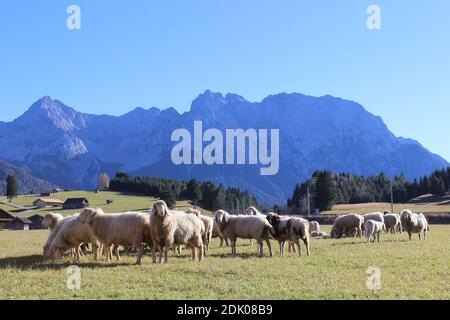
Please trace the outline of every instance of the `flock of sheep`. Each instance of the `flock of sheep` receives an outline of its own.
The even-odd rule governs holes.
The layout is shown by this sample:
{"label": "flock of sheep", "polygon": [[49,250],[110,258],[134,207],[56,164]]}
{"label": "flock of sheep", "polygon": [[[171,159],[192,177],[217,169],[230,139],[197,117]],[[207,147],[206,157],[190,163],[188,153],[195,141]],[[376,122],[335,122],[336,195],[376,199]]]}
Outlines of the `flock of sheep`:
{"label": "flock of sheep", "polygon": [[86,245],[91,243],[95,261],[103,254],[109,262],[114,254],[120,261],[119,246],[135,249],[136,255],[136,264],[141,264],[145,245],[150,249],[153,262],[157,263],[157,253],[159,253],[159,263],[168,261],[168,250],[173,250],[175,254],[180,253],[182,245],[192,250],[192,259],[202,261],[208,250],[211,238],[220,237],[221,243],[231,241],[231,255],[236,257],[236,242],[238,238],[257,241],[260,257],[264,256],[264,241],[267,245],[270,257],[272,256],[271,239],[279,241],[279,251],[282,255],[287,241],[290,250],[297,251],[301,255],[300,243],[303,242],[308,256],[310,255],[310,237],[333,238],[362,236],[364,231],[369,242],[379,241],[381,232],[396,232],[407,231],[411,240],[412,233],[418,233],[420,239],[422,232],[424,240],[429,227],[424,215],[413,213],[409,210],[404,210],[401,214],[373,213],[364,215],[350,214],[341,216],[336,219],[329,236],[321,231],[318,223],[294,216],[284,216],[273,213],[263,214],[254,207],[249,207],[244,215],[232,215],[223,210],[215,211],[214,218],[202,215],[196,208],[183,211],[170,210],[164,200],[157,200],[149,212],[129,212],[113,214],[106,214],[100,209],[85,208],[79,215],[65,217],[51,213],[47,214],[42,222],[43,226],[50,229],[50,234],[43,248],[43,256],[58,260],[69,253],[79,261],[84,254]]}

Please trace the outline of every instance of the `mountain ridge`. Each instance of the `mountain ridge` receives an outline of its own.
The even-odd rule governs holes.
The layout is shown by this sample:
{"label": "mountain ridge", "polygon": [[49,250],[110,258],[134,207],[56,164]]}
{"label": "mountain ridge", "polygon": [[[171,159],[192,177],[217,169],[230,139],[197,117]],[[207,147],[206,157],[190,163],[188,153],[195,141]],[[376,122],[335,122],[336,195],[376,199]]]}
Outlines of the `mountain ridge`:
{"label": "mountain ridge", "polygon": [[[320,97],[309,96],[298,93],[282,93],[268,96],[258,102],[249,102],[240,95],[229,93],[225,95],[207,89],[193,100],[189,111],[180,113],[174,108],[137,108],[120,116],[100,115],[81,113],[59,101],[46,96],[36,102],[21,116],[11,122],[0,124],[0,157],[10,162],[27,167],[37,176],[71,188],[91,188],[95,186],[97,174],[104,171],[113,174],[118,170],[136,174],[157,176],[164,174],[171,178],[188,179],[194,177],[202,180],[206,179],[255,192],[261,200],[269,195],[279,202],[285,201],[289,196],[295,184],[309,178],[313,171],[327,169],[332,171],[366,175],[377,174],[382,171],[389,175],[404,173],[409,178],[416,178],[448,165],[446,160],[423,147],[418,141],[396,136],[389,130],[381,117],[373,115],[357,102],[327,95]],[[260,177],[258,167],[248,165],[238,166],[174,166],[170,160],[170,151],[174,144],[170,138],[172,131],[178,128],[185,128],[191,131],[195,120],[202,120],[204,129],[211,128],[222,130],[229,128],[276,128],[280,129],[280,173],[275,177]]]}

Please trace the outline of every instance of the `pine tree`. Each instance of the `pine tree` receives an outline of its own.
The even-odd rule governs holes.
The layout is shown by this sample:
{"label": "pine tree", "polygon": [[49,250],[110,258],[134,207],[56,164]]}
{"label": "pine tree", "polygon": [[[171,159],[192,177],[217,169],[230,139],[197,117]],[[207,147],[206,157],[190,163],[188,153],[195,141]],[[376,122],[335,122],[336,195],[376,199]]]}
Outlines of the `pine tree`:
{"label": "pine tree", "polygon": [[442,178],[437,176],[438,175],[433,175],[431,179],[431,187],[430,185],[431,193],[434,195],[444,195],[446,191],[445,186],[445,184]]}
{"label": "pine tree", "polygon": [[197,205],[198,203],[202,198],[203,197],[202,190],[200,183],[195,179],[193,179],[188,182],[186,192],[187,197],[195,204]]}
{"label": "pine tree", "polygon": [[176,196],[174,192],[171,189],[165,188],[160,191],[160,199],[165,201],[167,205],[170,209],[173,209],[176,203]]}
{"label": "pine tree", "polygon": [[17,197],[18,193],[18,183],[15,177],[16,176],[8,176],[7,179],[7,198],[10,200]]}
{"label": "pine tree", "polygon": [[317,177],[316,186],[315,203],[318,208],[323,211],[330,210],[333,205],[335,201],[336,195],[336,189],[333,181],[331,172],[328,171],[318,172]]}

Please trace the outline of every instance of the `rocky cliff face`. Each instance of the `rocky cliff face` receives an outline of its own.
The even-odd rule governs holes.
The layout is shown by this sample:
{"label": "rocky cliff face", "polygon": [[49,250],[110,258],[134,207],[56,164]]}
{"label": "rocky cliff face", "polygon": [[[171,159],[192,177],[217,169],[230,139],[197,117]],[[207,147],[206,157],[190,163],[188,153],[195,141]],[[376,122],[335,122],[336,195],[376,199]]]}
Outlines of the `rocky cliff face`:
{"label": "rocky cliff face", "polygon": [[[357,103],[329,96],[313,97],[297,94],[281,94],[270,96],[260,102],[252,103],[235,94],[225,95],[206,91],[194,100],[190,111],[180,114],[173,108],[162,110],[155,108],[147,110],[140,108],[120,117],[91,115],[80,113],[58,101],[45,97],[33,104],[27,112],[11,123],[0,123],[0,158],[29,168],[33,174],[65,187],[78,188],[94,187],[99,173],[105,171],[111,174],[118,170],[137,174],[185,179],[193,178],[206,179],[249,190],[264,201],[282,202],[289,197],[295,184],[309,178],[314,170],[322,169],[366,175],[377,174],[382,171],[389,176],[403,172],[409,178],[418,177],[448,165],[447,161],[423,148],[419,143],[413,140],[395,137],[379,117],[374,116]],[[171,149],[176,144],[170,140],[172,131],[178,128],[185,128],[192,131],[195,120],[203,121],[203,129],[214,128],[222,130],[229,128],[280,129],[280,170],[276,176],[260,176],[258,166],[252,165],[228,166],[186,165],[174,166],[170,158]]]}

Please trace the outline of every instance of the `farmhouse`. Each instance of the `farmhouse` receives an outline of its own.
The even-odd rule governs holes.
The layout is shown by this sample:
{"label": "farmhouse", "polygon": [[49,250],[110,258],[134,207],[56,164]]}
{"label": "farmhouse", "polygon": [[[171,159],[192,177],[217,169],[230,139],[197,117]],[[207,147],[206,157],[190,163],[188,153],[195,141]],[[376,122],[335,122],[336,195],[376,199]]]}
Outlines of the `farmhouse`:
{"label": "farmhouse", "polygon": [[3,229],[5,229],[15,218],[15,216],[8,212],[2,209],[0,209],[0,230]]}
{"label": "farmhouse", "polygon": [[15,219],[11,222],[8,224],[8,228],[14,230],[29,230],[32,223],[29,219],[21,217],[15,217]]}
{"label": "farmhouse", "polygon": [[42,222],[44,218],[44,217],[38,214],[36,214],[28,218],[29,221],[30,219],[31,223],[30,228],[31,230],[42,229],[46,229],[46,228],[42,226]]}
{"label": "farmhouse", "polygon": [[64,202],[58,199],[43,198],[39,198],[33,202],[33,205],[36,207],[42,208],[47,207],[59,206],[64,204]]}
{"label": "farmhouse", "polygon": [[81,209],[85,208],[89,206],[89,202],[87,198],[70,198],[66,200],[63,205],[63,209]]}

